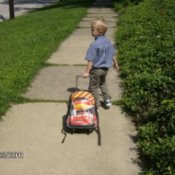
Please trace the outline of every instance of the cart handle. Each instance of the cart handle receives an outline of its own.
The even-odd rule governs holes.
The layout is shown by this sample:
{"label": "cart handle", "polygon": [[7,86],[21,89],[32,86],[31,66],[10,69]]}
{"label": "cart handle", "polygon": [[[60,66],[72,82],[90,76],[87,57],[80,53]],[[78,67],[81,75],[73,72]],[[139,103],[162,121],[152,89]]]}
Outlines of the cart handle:
{"label": "cart handle", "polygon": [[[81,75],[77,75],[76,78],[76,88],[78,88],[78,82],[79,78],[85,78]],[[91,75],[87,76],[90,78]]]}

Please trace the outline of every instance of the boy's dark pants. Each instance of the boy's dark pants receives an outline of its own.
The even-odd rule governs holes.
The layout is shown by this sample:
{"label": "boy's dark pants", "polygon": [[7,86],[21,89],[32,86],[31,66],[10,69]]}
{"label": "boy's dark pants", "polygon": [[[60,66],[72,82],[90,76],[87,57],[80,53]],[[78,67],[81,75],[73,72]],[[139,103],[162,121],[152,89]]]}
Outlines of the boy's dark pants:
{"label": "boy's dark pants", "polygon": [[108,88],[106,82],[106,77],[108,72],[108,68],[93,68],[90,73],[91,77],[90,76],[89,90],[94,96],[96,100],[96,107],[98,108],[100,106],[99,95],[99,87],[101,91],[103,96],[104,100],[109,99],[111,98],[109,94],[108,93]]}

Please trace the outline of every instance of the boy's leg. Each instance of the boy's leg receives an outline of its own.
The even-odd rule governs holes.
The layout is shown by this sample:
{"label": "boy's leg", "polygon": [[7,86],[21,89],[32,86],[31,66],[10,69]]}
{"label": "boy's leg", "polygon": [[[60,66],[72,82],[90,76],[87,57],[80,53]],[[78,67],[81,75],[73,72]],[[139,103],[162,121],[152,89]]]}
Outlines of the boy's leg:
{"label": "boy's leg", "polygon": [[108,87],[106,82],[106,78],[107,74],[108,71],[104,71],[100,78],[100,87],[104,100],[106,99],[110,99],[111,97],[108,92]]}
{"label": "boy's leg", "polygon": [[92,76],[90,76],[89,91],[94,95],[96,102],[96,107],[98,108],[100,106],[99,95],[99,90],[100,80],[99,71],[97,69],[93,69],[95,70],[92,70],[90,74]]}
{"label": "boy's leg", "polygon": [[105,106],[108,107],[112,105],[111,101],[111,97],[108,92],[108,87],[106,82],[106,78],[108,71],[104,71],[104,73],[100,78],[100,87],[104,100]]}

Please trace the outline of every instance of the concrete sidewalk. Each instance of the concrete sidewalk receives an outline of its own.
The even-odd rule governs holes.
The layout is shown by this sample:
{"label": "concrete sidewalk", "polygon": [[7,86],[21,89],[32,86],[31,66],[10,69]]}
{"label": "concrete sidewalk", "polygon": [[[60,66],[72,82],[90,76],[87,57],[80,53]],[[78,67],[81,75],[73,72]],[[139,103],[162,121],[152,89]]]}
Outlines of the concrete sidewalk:
{"label": "concrete sidewalk", "polygon": [[[60,0],[14,0],[14,5],[15,17],[20,16],[24,14],[33,10],[35,10],[41,8],[45,6],[51,5],[59,1]],[[0,22],[4,21],[8,19],[9,19],[9,4],[8,0],[0,0]]]}
{"label": "concrete sidewalk", "polygon": [[[63,127],[63,120],[67,110],[67,104],[63,102],[54,102],[59,101],[68,100],[70,93],[68,89],[75,87],[75,75],[83,73],[85,66],[84,56],[87,48],[93,40],[90,33],[90,29],[88,25],[92,19],[98,16],[106,18],[111,24],[108,31],[107,36],[113,40],[116,27],[116,13],[109,6],[109,1],[103,4],[102,1],[98,0],[94,7],[88,9],[87,15],[80,23],[70,37],[65,40],[58,49],[46,62],[50,65],[42,69],[33,81],[24,96],[29,99],[42,102],[26,103],[12,106],[0,123],[0,157],[8,152],[19,152],[23,154],[19,159],[12,158],[0,158],[0,168],[3,175],[7,175],[12,174],[17,175],[21,174],[32,175],[90,175],[136,175],[139,171],[139,167],[137,163],[137,152],[136,146],[133,140],[136,134],[135,128],[130,120],[118,107],[114,105],[108,110],[100,108],[99,115],[102,143],[99,147],[97,143],[97,135],[95,131],[88,135],[83,133],[67,134],[65,143],[61,143],[64,136],[61,131]],[[109,88],[114,101],[120,98],[121,92],[119,85],[120,81],[116,72],[111,68],[108,77]],[[87,79],[79,81],[80,88],[87,89]],[[87,21],[86,25],[83,21]]]}

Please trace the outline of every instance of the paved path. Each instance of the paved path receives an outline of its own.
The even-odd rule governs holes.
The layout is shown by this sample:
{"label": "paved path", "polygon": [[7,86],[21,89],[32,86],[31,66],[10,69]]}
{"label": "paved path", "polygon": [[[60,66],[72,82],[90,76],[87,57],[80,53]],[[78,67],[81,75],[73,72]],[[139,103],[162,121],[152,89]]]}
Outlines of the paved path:
{"label": "paved path", "polygon": [[[14,6],[15,16],[19,16],[24,14],[30,11],[35,10],[39,8],[41,8],[48,5],[51,5],[56,2],[60,0],[14,0]],[[1,22],[10,18],[9,15],[9,4],[8,0],[0,0],[0,22]]]}
{"label": "paved path", "polygon": [[[110,25],[107,36],[113,40],[116,21],[116,15],[111,8],[100,7],[101,2],[96,3],[99,7],[93,7],[89,9],[86,17],[82,20],[77,28],[67,40],[66,39],[54,54],[46,62],[51,65],[42,69],[36,77],[24,96],[33,100],[40,100],[41,102],[19,104],[20,105],[13,105],[6,115],[0,123],[0,156],[2,156],[2,152],[23,152],[23,158],[19,159],[0,159],[0,170],[2,175],[11,175],[9,174],[19,175],[23,174],[30,175],[95,175],[134,175],[138,174],[139,168],[136,163],[137,159],[136,147],[132,139],[136,134],[135,128],[129,119],[121,111],[119,107],[113,106],[108,111],[101,108],[99,112],[102,143],[102,147],[97,145],[97,134],[94,132],[90,134],[68,134],[66,138],[65,143],[61,143],[64,136],[61,132],[62,128],[63,119],[67,111],[67,107],[66,103],[53,102],[56,100],[67,100],[70,94],[68,91],[70,88],[75,87],[75,75],[82,73],[84,71],[86,62],[83,60],[87,47],[94,38],[91,38],[89,25],[91,20],[97,16],[101,16],[110,21]],[[110,91],[113,95],[113,101],[120,98],[119,80],[115,71],[111,69],[108,78],[108,82],[110,85]],[[81,80],[80,83],[81,88],[87,88],[87,80]],[[43,100],[51,102],[42,102]]]}

